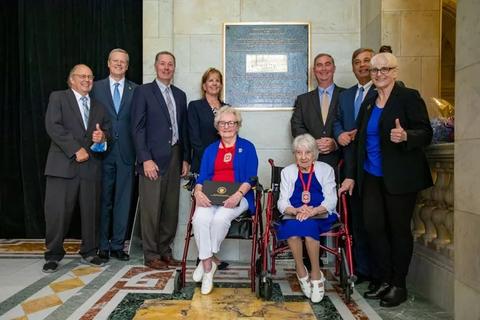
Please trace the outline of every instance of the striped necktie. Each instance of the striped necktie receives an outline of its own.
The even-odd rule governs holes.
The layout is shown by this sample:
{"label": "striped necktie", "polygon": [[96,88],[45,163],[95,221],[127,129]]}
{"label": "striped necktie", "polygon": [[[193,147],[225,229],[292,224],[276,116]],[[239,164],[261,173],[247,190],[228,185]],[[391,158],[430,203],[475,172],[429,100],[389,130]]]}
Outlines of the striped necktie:
{"label": "striped necktie", "polygon": [[178,128],[175,115],[175,111],[173,103],[170,96],[170,87],[166,87],[165,91],[164,89],[164,94],[166,102],[170,117],[172,128],[172,138],[171,145],[173,145],[177,143],[178,139]]}
{"label": "striped necktie", "polygon": [[85,129],[89,128],[88,127],[89,113],[90,112],[89,108],[88,103],[87,104],[88,98],[85,96],[83,96],[79,99],[82,101],[82,105],[83,113],[82,115],[84,123]]}

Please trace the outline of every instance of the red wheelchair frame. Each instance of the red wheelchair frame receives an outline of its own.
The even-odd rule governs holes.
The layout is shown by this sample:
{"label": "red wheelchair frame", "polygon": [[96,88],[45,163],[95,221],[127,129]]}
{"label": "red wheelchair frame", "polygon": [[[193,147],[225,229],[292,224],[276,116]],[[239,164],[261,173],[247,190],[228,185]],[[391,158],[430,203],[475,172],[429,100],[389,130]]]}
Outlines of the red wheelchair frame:
{"label": "red wheelchair frame", "polygon": [[[255,195],[255,201],[256,211],[254,215],[251,215],[249,210],[245,211],[236,219],[232,221],[232,225],[236,223],[244,223],[251,224],[251,234],[249,234],[248,238],[242,237],[234,237],[227,235],[226,239],[232,239],[251,240],[252,242],[251,258],[250,263],[250,287],[253,292],[255,289],[255,281],[257,269],[256,266],[257,256],[264,250],[260,247],[262,246],[261,235],[263,234],[262,213],[262,204],[263,188],[258,182],[253,188]],[[195,210],[196,204],[195,198],[192,190],[191,201],[191,209],[186,231],[184,248],[181,266],[176,272],[174,284],[174,292],[178,292],[185,286],[186,280],[186,268],[189,246],[191,237],[193,237],[193,228],[192,221]]]}
{"label": "red wheelchair frame", "polygon": [[[288,245],[284,244],[279,244],[276,238],[276,230],[274,226],[275,219],[280,217],[277,208],[277,202],[280,191],[280,175],[281,167],[275,167],[273,159],[268,159],[272,169],[272,178],[271,189],[265,191],[267,194],[265,230],[263,234],[263,243],[262,247],[264,251],[261,257],[261,271],[259,277],[258,284],[260,296],[267,300],[271,299],[273,282],[272,275],[276,274],[275,262],[277,255],[289,250]],[[339,201],[337,205],[337,209],[340,215],[340,220],[327,232],[321,234],[321,236],[334,237],[334,247],[332,248],[320,244],[320,250],[323,250],[335,257],[335,275],[340,277],[340,283],[345,295],[346,303],[350,302],[350,300],[356,278],[354,274],[352,254],[352,238],[349,231],[346,194],[342,193]]]}

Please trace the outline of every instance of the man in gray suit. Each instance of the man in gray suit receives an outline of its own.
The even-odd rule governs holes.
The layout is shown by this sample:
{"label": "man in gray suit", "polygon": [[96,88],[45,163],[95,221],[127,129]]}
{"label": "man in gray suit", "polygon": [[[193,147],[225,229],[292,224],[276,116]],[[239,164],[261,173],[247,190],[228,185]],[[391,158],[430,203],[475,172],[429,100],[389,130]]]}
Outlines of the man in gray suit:
{"label": "man in gray suit", "polygon": [[129,55],[125,50],[117,48],[110,52],[107,63],[110,73],[109,77],[95,82],[91,93],[92,97],[104,105],[112,126],[110,144],[102,164],[102,181],[100,227],[99,257],[108,262],[110,256],[123,261],[129,260],[129,256],[124,250],[124,243],[128,225],[134,180],[135,153],[131,133],[131,110],[133,93],[137,85],[125,78],[129,62]]}
{"label": "man in gray suit", "polygon": [[91,70],[87,65],[80,64],[73,67],[68,77],[68,82],[70,89],[51,92],[45,119],[46,130],[51,139],[45,170],[46,180],[45,210],[46,230],[45,240],[47,249],[44,255],[46,262],[43,267],[43,272],[49,273],[57,271],[59,262],[64,256],[63,240],[68,230],[77,202],[80,209],[82,242],[79,253],[82,257],[81,262],[87,264],[98,266],[104,265],[102,261],[97,255],[97,230],[99,205],[102,151],[106,149],[106,134],[109,130],[110,123],[102,105],[89,97],[94,78]]}
{"label": "man in gray suit", "polygon": [[335,168],[339,162],[340,154],[338,147],[333,136],[333,123],[336,116],[339,93],[345,89],[337,86],[333,81],[335,70],[335,65],[333,57],[329,54],[325,53],[320,53],[315,57],[313,69],[318,85],[314,90],[301,95],[297,97],[291,120],[291,129],[293,137],[303,134],[308,133],[315,138],[319,152],[318,160],[325,162]]}

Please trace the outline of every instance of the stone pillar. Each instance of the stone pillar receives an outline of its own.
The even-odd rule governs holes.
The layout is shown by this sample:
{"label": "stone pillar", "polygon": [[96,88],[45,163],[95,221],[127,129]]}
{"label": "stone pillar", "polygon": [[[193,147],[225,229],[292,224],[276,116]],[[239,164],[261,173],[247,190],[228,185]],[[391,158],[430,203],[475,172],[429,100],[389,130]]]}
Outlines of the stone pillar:
{"label": "stone pillar", "polygon": [[479,187],[480,167],[479,163],[480,155],[480,130],[478,124],[480,120],[479,106],[480,96],[480,85],[478,78],[480,71],[480,26],[478,15],[480,8],[480,2],[476,0],[457,1],[456,80],[455,103],[456,107],[455,122],[455,184],[454,188],[455,198],[454,210],[455,258],[455,319],[476,320],[480,319],[480,260],[479,256],[480,248],[480,204]]}

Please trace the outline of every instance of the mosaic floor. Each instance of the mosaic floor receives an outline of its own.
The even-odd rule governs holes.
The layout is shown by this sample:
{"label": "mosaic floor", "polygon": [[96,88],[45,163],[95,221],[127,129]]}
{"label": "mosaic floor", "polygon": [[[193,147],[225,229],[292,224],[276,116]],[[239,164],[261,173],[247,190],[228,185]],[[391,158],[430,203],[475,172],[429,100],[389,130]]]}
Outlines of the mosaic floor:
{"label": "mosaic floor", "polygon": [[[42,257],[32,257],[28,252],[16,249],[20,254],[7,253],[3,247],[4,242],[0,241],[0,282],[7,293],[0,297],[0,319],[167,319],[380,319],[450,319],[443,311],[430,305],[420,297],[410,294],[409,301],[400,307],[389,309],[380,308],[377,301],[370,304],[360,296],[365,289],[364,285],[358,286],[353,295],[351,303],[345,304],[336,279],[329,268],[323,269],[327,279],[325,298],[318,304],[312,304],[301,294],[291,261],[287,260],[277,262],[278,271],[274,279],[273,301],[265,301],[256,298],[255,293],[251,292],[248,284],[249,272],[247,265],[232,264],[228,270],[218,271],[215,276],[215,287],[213,292],[206,296],[199,294],[199,284],[188,282],[180,293],[173,294],[175,270],[157,271],[141,265],[141,254],[132,253],[132,259],[127,263],[114,260],[104,267],[90,267],[79,264],[79,258],[73,255],[62,262],[58,272],[47,275],[41,273]],[[191,277],[193,263],[187,270],[187,282]]]}

